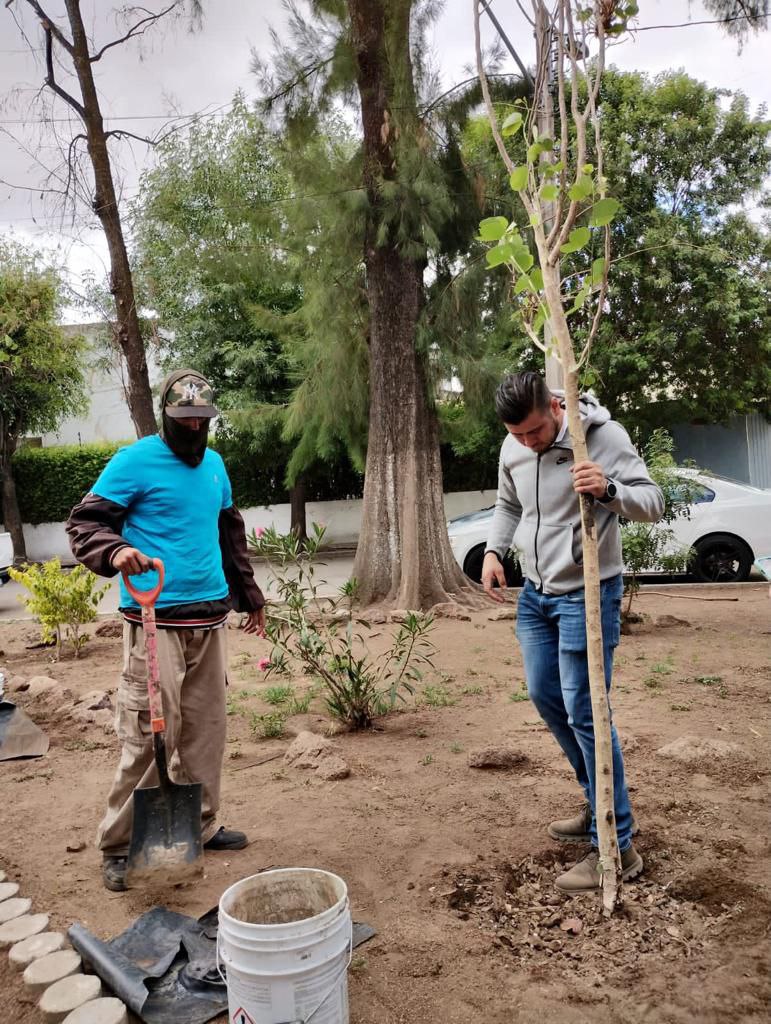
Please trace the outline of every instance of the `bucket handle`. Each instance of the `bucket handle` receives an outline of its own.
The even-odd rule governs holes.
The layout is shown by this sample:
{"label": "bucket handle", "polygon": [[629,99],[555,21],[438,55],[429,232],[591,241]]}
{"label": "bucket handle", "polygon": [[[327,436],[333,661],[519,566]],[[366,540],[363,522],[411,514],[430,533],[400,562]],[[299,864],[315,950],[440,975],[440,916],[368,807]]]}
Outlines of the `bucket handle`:
{"label": "bucket handle", "polygon": [[[348,947],[348,958],[343,968],[339,971],[330,987],[312,1012],[307,1017],[279,1023],[282,1024],[309,1024],[328,999],[337,986],[341,979],[347,972],[352,962],[353,950],[353,921],[351,917]],[[216,965],[218,973],[223,982],[227,986],[227,980],[221,969],[220,964],[226,964],[220,953],[220,932],[218,928],[216,943]]]}

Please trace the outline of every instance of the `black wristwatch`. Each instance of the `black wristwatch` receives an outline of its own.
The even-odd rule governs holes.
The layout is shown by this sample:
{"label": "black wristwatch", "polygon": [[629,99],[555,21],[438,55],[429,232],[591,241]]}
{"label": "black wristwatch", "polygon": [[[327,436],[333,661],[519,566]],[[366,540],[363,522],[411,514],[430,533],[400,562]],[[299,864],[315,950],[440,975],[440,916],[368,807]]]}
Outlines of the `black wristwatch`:
{"label": "black wristwatch", "polygon": [[611,480],[607,478],[605,491],[602,497],[598,499],[602,504],[608,502],[616,498],[618,492],[615,483]]}

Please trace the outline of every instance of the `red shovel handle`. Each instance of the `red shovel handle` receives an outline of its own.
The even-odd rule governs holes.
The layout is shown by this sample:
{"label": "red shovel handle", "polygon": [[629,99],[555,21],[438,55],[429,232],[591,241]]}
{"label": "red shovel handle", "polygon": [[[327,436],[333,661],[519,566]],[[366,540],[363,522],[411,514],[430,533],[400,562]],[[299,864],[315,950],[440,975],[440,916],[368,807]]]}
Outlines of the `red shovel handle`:
{"label": "red shovel handle", "polygon": [[146,608],[152,607],[155,603],[163,587],[165,571],[163,562],[158,558],[153,558],[151,561],[159,577],[157,584],[152,590],[139,590],[134,587],[130,581],[130,577],[123,571],[122,578],[128,592],[141,607]]}

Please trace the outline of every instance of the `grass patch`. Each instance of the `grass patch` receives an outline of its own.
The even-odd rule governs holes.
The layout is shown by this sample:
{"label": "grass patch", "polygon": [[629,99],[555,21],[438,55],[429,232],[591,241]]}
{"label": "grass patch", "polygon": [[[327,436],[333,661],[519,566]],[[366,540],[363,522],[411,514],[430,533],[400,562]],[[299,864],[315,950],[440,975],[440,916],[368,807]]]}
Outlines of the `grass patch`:
{"label": "grass patch", "polygon": [[283,735],[286,721],[286,713],[277,711],[263,715],[255,713],[251,714],[251,727],[254,734],[264,739],[274,738],[278,738]]}
{"label": "grass patch", "polygon": [[444,687],[438,686],[429,686],[424,687],[422,698],[429,706],[436,707],[445,707],[455,705],[456,701],[448,691]]}
{"label": "grass patch", "polygon": [[291,700],[294,694],[293,687],[286,685],[282,685],[267,688],[262,694],[263,699],[271,705],[275,706],[284,704]]}

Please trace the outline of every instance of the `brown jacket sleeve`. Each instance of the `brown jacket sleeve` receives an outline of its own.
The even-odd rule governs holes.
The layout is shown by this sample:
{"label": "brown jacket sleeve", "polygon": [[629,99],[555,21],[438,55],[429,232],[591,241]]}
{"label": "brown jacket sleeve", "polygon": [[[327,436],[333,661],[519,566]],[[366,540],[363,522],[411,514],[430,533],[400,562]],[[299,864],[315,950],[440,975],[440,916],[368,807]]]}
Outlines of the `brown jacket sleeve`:
{"label": "brown jacket sleeve", "polygon": [[71,550],[76,559],[97,574],[107,577],[113,577],[118,574],[111,564],[111,559],[120,548],[128,546],[121,533],[128,510],[123,506],[90,493],[79,504],[74,507],[66,524],[66,531],[69,537]]}
{"label": "brown jacket sleeve", "polygon": [[220,512],[219,521],[219,534],[224,573],[229,587],[233,609],[238,612],[249,612],[257,610],[265,605],[265,599],[259,587],[256,583],[247,550],[245,526],[242,516],[234,504]]}

